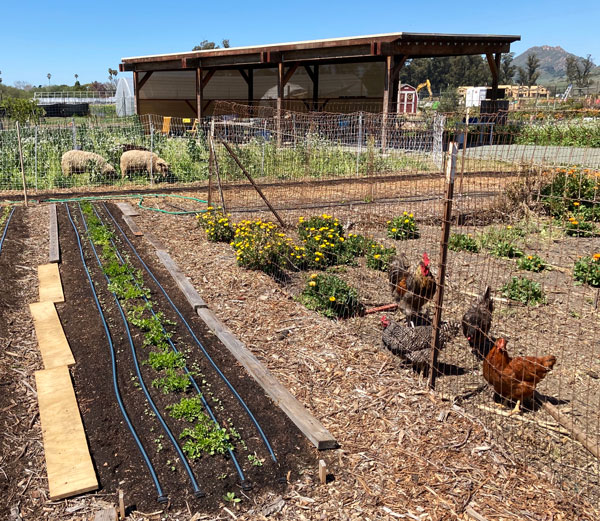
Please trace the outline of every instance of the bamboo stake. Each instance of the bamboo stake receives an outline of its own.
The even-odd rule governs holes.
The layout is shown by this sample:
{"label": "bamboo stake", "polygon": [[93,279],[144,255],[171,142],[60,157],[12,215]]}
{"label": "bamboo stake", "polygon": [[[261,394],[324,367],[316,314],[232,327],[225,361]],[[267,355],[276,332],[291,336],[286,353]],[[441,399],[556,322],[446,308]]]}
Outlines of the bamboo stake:
{"label": "bamboo stake", "polygon": [[253,179],[244,167],[241,162],[237,156],[233,151],[227,142],[224,141],[220,135],[218,137],[221,142],[225,147],[231,156],[255,189],[266,204],[270,210],[279,222],[283,228],[285,228],[285,224],[279,215],[274,208],[270,203],[258,185],[254,181]]}
{"label": "bamboo stake", "polygon": [[222,210],[225,214],[227,212],[225,202],[224,195],[223,191],[220,177],[219,166],[214,146],[213,136],[209,137],[210,146],[213,151],[213,157],[216,176],[218,189],[219,191],[221,202]]}
{"label": "bamboo stake", "polygon": [[18,142],[18,146],[20,162],[24,195],[24,201],[26,208],[28,205],[28,199],[26,181],[24,167],[24,162],[22,148],[20,129],[20,125],[17,120],[16,126]]}
{"label": "bamboo stake", "polygon": [[437,289],[435,307],[435,313],[433,323],[433,331],[431,344],[432,348],[430,363],[431,369],[429,379],[429,387],[435,390],[436,367],[439,350],[439,329],[441,322],[443,300],[447,257],[448,249],[448,241],[451,224],[452,205],[454,186],[454,182],[456,171],[457,145],[455,142],[450,142],[446,165],[446,183],[447,181],[446,195],[444,203],[444,214],[442,224],[442,236],[440,246],[440,263],[437,284]]}

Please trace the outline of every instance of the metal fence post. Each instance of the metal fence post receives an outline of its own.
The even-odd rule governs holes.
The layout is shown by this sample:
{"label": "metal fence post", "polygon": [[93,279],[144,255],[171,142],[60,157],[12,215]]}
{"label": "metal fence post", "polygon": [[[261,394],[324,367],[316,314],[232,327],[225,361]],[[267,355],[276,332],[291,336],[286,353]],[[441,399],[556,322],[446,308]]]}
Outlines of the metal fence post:
{"label": "metal fence post", "polygon": [[363,131],[363,113],[362,110],[359,114],[358,136],[357,139],[357,146],[356,169],[356,175],[359,176],[359,163],[360,155],[362,151]]}
{"label": "metal fence post", "polygon": [[21,171],[24,196],[24,200],[25,206],[28,206],[28,199],[26,182],[23,157],[21,137],[19,121],[16,121],[16,126],[18,143],[18,147],[20,162]]}
{"label": "metal fence post", "polygon": [[152,121],[150,123],[150,169],[149,173],[150,177],[150,183],[152,187],[154,185],[153,172],[153,147],[154,127]]}
{"label": "metal fence post", "polygon": [[77,144],[76,125],[75,120],[73,115],[72,117],[72,135],[73,145],[72,149],[74,150],[78,150]]}
{"label": "metal fence post", "polygon": [[452,207],[454,182],[456,172],[457,142],[450,142],[448,154],[446,158],[446,196],[444,202],[444,212],[442,220],[440,251],[439,269],[437,281],[437,290],[435,298],[435,311],[433,323],[433,331],[431,345],[430,373],[429,378],[429,387],[435,390],[435,382],[437,374],[437,361],[439,350],[439,329],[441,324],[441,320],[448,249],[448,242],[451,224]]}
{"label": "metal fence post", "polygon": [[36,125],[34,129],[34,165],[35,185],[35,189],[37,193],[38,187],[38,126]]}

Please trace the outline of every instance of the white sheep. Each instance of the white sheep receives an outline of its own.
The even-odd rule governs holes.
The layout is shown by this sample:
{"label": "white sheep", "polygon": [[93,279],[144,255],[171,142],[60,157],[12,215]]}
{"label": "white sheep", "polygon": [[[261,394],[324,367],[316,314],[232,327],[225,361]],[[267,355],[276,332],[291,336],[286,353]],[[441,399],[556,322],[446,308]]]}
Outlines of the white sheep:
{"label": "white sheep", "polygon": [[169,164],[164,160],[154,153],[146,151],[134,150],[123,152],[120,161],[120,165],[122,177],[124,177],[130,173],[147,172],[149,173],[152,166],[153,175],[162,176],[166,176],[169,172]]}
{"label": "white sheep", "polygon": [[61,160],[61,169],[64,175],[67,176],[77,173],[92,173],[99,174],[105,177],[116,177],[116,170],[103,157],[95,153],[78,150],[71,150],[63,153]]}

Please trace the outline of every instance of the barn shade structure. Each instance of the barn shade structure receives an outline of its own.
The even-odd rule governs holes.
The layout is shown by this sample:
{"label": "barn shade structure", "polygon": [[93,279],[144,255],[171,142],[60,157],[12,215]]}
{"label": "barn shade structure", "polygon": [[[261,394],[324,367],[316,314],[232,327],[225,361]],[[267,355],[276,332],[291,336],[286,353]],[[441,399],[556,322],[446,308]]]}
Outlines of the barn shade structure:
{"label": "barn shade structure", "polygon": [[398,94],[398,82],[399,72],[408,59],[468,55],[486,55],[492,77],[492,99],[498,99],[498,74],[502,53],[510,53],[510,44],[521,37],[513,35],[477,35],[406,33],[394,33],[377,35],[317,40],[289,43],[197,51],[124,58],[119,66],[120,72],[133,71],[137,113],[200,118],[211,113],[214,100],[229,100],[252,105],[275,105],[279,115],[284,108],[295,110],[326,110],[329,102],[363,103],[369,101],[377,104],[384,116],[391,112]]}

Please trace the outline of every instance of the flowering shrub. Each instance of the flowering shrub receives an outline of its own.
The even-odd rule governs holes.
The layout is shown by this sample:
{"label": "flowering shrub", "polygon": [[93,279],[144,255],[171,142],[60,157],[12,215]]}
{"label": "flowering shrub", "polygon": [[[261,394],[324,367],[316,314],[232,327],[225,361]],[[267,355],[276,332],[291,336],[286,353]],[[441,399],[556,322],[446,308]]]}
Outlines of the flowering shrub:
{"label": "flowering shrub", "polygon": [[353,316],[364,314],[364,306],[358,299],[357,291],[337,276],[328,274],[312,274],[298,300],[304,304],[308,309],[314,310],[330,318],[347,318]]}
{"label": "flowering shrub", "polygon": [[387,271],[390,260],[396,255],[396,250],[393,246],[392,248],[387,248],[381,244],[373,243],[366,253],[366,264],[369,268],[380,271]]}
{"label": "flowering shrub", "polygon": [[581,237],[587,237],[594,236],[596,230],[594,224],[590,222],[586,222],[583,216],[578,215],[576,216],[571,216],[565,224],[565,233],[570,236]]}
{"label": "flowering shrub", "polygon": [[416,222],[413,214],[405,211],[402,216],[396,217],[387,222],[387,233],[388,237],[399,240],[413,239],[417,239],[420,235],[416,225]]}
{"label": "flowering shrub", "polygon": [[303,262],[305,255],[304,248],[296,248],[292,240],[288,237],[273,223],[258,219],[253,221],[247,220],[242,221],[236,226],[233,240],[230,244],[236,252],[237,265],[250,269],[260,270],[271,273],[290,266],[295,261]]}
{"label": "flowering shrub", "polygon": [[490,253],[496,256],[501,257],[513,258],[518,257],[522,257],[523,253],[514,243],[508,240],[501,240],[489,248]]}
{"label": "flowering shrub", "polygon": [[600,253],[596,253],[591,257],[582,257],[575,263],[573,273],[575,280],[588,284],[595,287],[600,287]]}
{"label": "flowering shrub", "polygon": [[572,212],[577,212],[584,216],[586,220],[600,220],[600,203],[597,199],[600,187],[600,172],[574,167],[570,169],[561,168],[545,174],[551,176],[551,180],[546,183],[540,190],[542,203],[546,211],[556,218],[561,218]]}
{"label": "flowering shrub", "polygon": [[229,242],[233,239],[235,232],[235,225],[229,221],[230,214],[226,214],[220,209],[209,206],[205,212],[197,215],[198,225],[204,229],[207,235],[207,240],[215,242]]}
{"label": "flowering shrub", "polygon": [[353,257],[362,256],[368,252],[370,248],[375,242],[373,239],[366,237],[362,235],[358,234],[349,233],[345,241],[346,254]]}
{"label": "flowering shrub", "polygon": [[302,217],[299,218],[298,229],[299,236],[306,253],[306,266],[312,268],[325,267],[352,262],[354,255],[349,254],[345,244],[346,240],[343,229],[338,220],[332,216],[325,213],[321,215],[312,217],[306,220]]}
{"label": "flowering shrub", "polygon": [[521,257],[517,262],[519,269],[537,272],[544,270],[546,266],[545,262],[537,255],[535,254]]}

